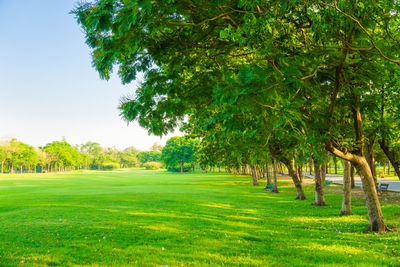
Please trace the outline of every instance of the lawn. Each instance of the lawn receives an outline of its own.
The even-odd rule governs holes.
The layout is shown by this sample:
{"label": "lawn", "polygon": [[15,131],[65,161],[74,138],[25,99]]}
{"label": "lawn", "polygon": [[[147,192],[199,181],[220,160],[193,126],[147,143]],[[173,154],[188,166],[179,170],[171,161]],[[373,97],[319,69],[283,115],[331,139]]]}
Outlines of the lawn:
{"label": "lawn", "polygon": [[[208,266],[234,266],[305,266],[309,265],[376,266],[400,266],[400,232],[377,234],[366,232],[368,222],[364,201],[359,198],[353,199],[353,216],[339,217],[341,198],[339,186],[332,185],[328,189],[331,193],[326,196],[328,207],[311,206],[313,198],[313,184],[305,186],[308,201],[295,201],[295,188],[286,180],[280,180],[280,194],[265,192],[263,186],[253,187],[249,177],[231,175],[223,173],[188,173],[182,174],[163,171],[146,171],[141,168],[109,172],[90,171],[53,174],[0,175],[0,266],[72,266],[76,265],[99,266]],[[400,195],[394,195],[382,202],[382,208],[387,224],[392,227],[400,227]]]}

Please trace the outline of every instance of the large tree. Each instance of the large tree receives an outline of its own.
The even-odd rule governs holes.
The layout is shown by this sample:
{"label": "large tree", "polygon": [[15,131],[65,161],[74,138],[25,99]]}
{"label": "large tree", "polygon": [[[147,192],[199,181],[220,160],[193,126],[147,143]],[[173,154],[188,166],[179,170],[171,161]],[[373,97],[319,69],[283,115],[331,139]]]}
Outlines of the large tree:
{"label": "large tree", "polygon": [[[302,118],[307,136],[314,138],[310,142],[324,143],[326,149],[335,155],[351,162],[360,173],[366,198],[371,230],[384,232],[387,228],[383,219],[372,173],[364,151],[365,141],[364,122],[368,119],[363,108],[365,98],[376,88],[380,87],[388,76],[375,71],[391,64],[395,72],[399,72],[399,1],[382,1],[378,4],[373,1],[273,1],[265,2],[252,0],[242,1],[121,1],[101,0],[80,5],[74,12],[85,31],[87,42],[93,50],[93,63],[102,78],[108,78],[115,65],[119,65],[119,74],[124,84],[134,80],[138,71],[145,72],[145,81],[138,89],[134,98],[126,98],[121,107],[125,119],[138,121],[152,133],[161,135],[174,128],[187,115],[197,114],[203,109],[213,110],[216,104],[235,105],[239,98],[253,104],[280,112],[282,121],[293,122],[286,114]],[[242,75],[245,80],[256,81],[264,86],[258,88],[250,86],[237,87],[234,75]],[[275,99],[285,100],[276,103]]]}

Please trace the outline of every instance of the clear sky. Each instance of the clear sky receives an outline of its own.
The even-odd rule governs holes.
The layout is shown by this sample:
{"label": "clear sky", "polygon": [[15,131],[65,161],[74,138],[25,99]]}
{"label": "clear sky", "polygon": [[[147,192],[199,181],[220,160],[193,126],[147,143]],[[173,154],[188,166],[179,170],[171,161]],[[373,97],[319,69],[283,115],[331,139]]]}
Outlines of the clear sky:
{"label": "clear sky", "polygon": [[118,104],[121,96],[134,93],[135,83],[125,86],[121,84],[119,78],[115,76],[109,81],[100,80],[98,74],[91,66],[90,51],[84,41],[84,35],[69,11],[75,6],[77,0],[0,0],[0,139],[16,138],[34,146],[41,146],[55,140],[61,140],[64,135],[71,144],[79,144],[88,141],[98,141],[102,146],[122,148],[133,146],[142,150],[148,150],[155,141],[164,144],[168,137],[161,138],[149,135],[134,122],[128,126],[119,116]]}

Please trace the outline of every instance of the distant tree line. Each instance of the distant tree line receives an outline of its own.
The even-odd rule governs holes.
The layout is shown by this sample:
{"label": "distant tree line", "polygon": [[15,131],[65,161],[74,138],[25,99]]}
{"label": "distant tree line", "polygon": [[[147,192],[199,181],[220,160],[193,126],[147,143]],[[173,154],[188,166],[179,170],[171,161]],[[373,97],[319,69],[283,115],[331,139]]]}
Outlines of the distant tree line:
{"label": "distant tree line", "polygon": [[23,173],[52,172],[67,171],[84,169],[101,170],[110,170],[114,169],[140,166],[150,161],[157,162],[161,162],[161,146],[157,144],[153,145],[152,151],[140,151],[133,147],[129,147],[123,150],[119,150],[115,148],[103,148],[99,143],[93,142],[88,142],[84,144],[74,146],[70,144],[65,140],[51,142],[42,147],[36,148],[15,139],[8,141],[0,142],[0,169],[1,173]]}

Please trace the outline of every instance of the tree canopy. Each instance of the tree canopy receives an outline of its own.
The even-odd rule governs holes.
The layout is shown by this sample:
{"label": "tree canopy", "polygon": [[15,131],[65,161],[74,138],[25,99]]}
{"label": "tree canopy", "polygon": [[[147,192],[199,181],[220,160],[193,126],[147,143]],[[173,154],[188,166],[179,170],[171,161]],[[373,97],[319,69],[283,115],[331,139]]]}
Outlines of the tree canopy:
{"label": "tree canopy", "polygon": [[[371,157],[373,144],[376,137],[395,167],[397,160],[394,156],[396,138],[392,131],[398,131],[393,122],[393,111],[398,110],[397,92],[400,61],[400,3],[394,0],[380,1],[267,1],[248,0],[232,1],[158,1],[142,0],[120,1],[100,0],[81,4],[73,11],[86,34],[87,44],[92,48],[93,64],[102,78],[107,79],[115,68],[124,84],[136,79],[137,72],[144,72],[144,82],[137,88],[133,97],[126,97],[121,104],[122,117],[128,121],[136,120],[151,133],[163,135],[188,119],[184,129],[206,141],[202,148],[230,148],[229,157],[238,163],[246,162],[254,164],[264,161],[263,148],[286,165],[298,191],[298,198],[302,199],[300,178],[292,163],[301,164],[311,156],[318,168],[326,156],[326,151],[352,163],[361,176],[370,220],[370,229],[376,231],[386,230],[376,191]],[[379,116],[381,123],[376,123]]]}
{"label": "tree canopy", "polygon": [[194,165],[197,161],[197,157],[196,153],[199,145],[199,141],[185,136],[181,137],[176,136],[169,139],[166,144],[164,148],[162,149],[162,153],[161,158],[167,168],[172,170],[178,167],[180,168],[180,173],[184,172],[184,168],[185,164],[189,164],[189,166],[194,167]]}

